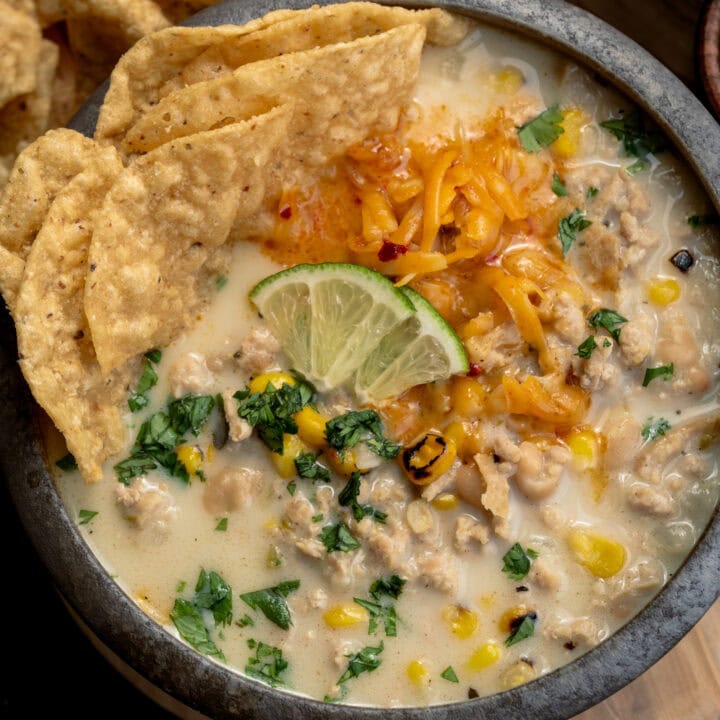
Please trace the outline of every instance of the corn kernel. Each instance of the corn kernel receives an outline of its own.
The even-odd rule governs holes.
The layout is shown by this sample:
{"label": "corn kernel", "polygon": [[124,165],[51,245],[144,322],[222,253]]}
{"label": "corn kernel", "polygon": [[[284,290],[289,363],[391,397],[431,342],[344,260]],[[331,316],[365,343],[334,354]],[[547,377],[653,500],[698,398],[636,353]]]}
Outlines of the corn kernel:
{"label": "corn kernel", "polygon": [[597,432],[591,428],[583,426],[573,429],[564,440],[573,454],[573,464],[577,470],[583,472],[599,467],[601,462],[606,443],[604,436]]}
{"label": "corn kernel", "polygon": [[525,661],[521,660],[507,668],[502,672],[499,678],[501,689],[508,690],[519,686],[533,680],[536,676],[536,672],[532,665]]}
{"label": "corn kernel", "polygon": [[657,277],[647,285],[647,296],[650,302],[659,306],[666,306],[678,300],[681,294],[680,284],[673,278],[661,277]]}
{"label": "corn kernel", "polygon": [[293,477],[297,474],[294,462],[296,457],[307,448],[297,435],[283,434],[283,455],[273,452],[270,453],[270,458],[278,474],[283,478],[289,478]]}
{"label": "corn kernel", "polygon": [[367,621],[369,616],[368,611],[361,606],[355,603],[343,603],[330,608],[324,612],[323,619],[328,626],[334,629],[353,626]]}
{"label": "corn kernel", "polygon": [[498,624],[500,631],[506,634],[511,632],[512,628],[513,622],[529,613],[531,611],[526,605],[522,604],[509,609],[503,613],[498,622]]}
{"label": "corn kernel", "polygon": [[500,647],[495,641],[489,641],[476,649],[467,661],[467,666],[470,670],[477,671],[481,671],[491,666],[499,660],[502,652]]}
{"label": "corn kernel", "polygon": [[521,71],[517,68],[513,66],[504,66],[496,72],[491,75],[491,83],[494,90],[499,93],[512,94],[516,93],[525,83],[525,79]]}
{"label": "corn kernel", "polygon": [[458,506],[459,501],[457,496],[451,493],[442,493],[431,501],[432,506],[437,510],[442,511],[448,511],[454,509]]}
{"label": "corn kernel", "polygon": [[589,119],[582,110],[575,108],[567,109],[563,114],[563,121],[560,123],[563,128],[564,132],[550,147],[554,154],[562,158],[569,158],[575,155],[579,152],[582,130],[588,124]]}
{"label": "corn kernel", "polygon": [[332,448],[325,452],[324,456],[328,464],[333,471],[341,475],[349,477],[354,472],[359,471],[355,458],[355,453],[351,450],[346,450],[342,455],[336,450]]}
{"label": "corn kernel", "polygon": [[302,440],[312,447],[319,449],[327,444],[325,436],[327,420],[316,410],[309,406],[306,406],[293,416],[298,428],[298,434]]}
{"label": "corn kernel", "polygon": [[443,436],[455,444],[458,455],[463,455],[464,449],[464,443],[466,436],[465,426],[460,422],[455,421],[448,425],[443,432]]}
{"label": "corn kernel", "polygon": [[454,380],[452,386],[451,395],[452,409],[454,413],[464,419],[470,420],[476,419],[482,415],[484,407],[484,401],[487,394],[485,389],[476,379],[468,377],[461,377]]}
{"label": "corn kernel", "polygon": [[478,618],[476,613],[466,608],[456,605],[450,605],[444,609],[442,614],[443,618],[448,624],[452,632],[457,636],[464,639],[468,638],[474,634],[478,627]]}
{"label": "corn kernel", "polygon": [[421,486],[428,485],[450,469],[457,455],[457,449],[453,441],[436,433],[428,433],[412,447],[406,449],[400,455],[405,472],[413,483]]}
{"label": "corn kernel", "polygon": [[202,463],[202,454],[197,447],[186,445],[182,445],[177,448],[176,453],[179,461],[183,464],[189,475],[194,475],[200,467]]}
{"label": "corn kernel", "polygon": [[411,681],[417,684],[422,684],[427,680],[429,673],[422,661],[418,660],[413,660],[408,665],[406,669],[406,674]]}
{"label": "corn kernel", "polygon": [[292,386],[296,384],[295,379],[289,374],[282,372],[272,372],[259,375],[251,380],[249,384],[249,388],[252,393],[263,393],[270,382],[277,389],[287,384]]}
{"label": "corn kernel", "polygon": [[626,562],[626,551],[623,545],[611,539],[583,530],[573,530],[568,537],[568,542],[579,563],[595,576],[601,578],[608,578],[618,573]]}

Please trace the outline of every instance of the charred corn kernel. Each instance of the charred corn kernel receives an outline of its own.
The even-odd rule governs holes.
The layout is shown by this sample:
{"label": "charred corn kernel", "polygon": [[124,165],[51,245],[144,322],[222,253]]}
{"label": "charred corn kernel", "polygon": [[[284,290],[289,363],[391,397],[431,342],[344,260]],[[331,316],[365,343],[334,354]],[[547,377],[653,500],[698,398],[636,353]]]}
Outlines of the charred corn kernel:
{"label": "charred corn kernel", "polygon": [[446,511],[454,509],[458,506],[459,501],[457,496],[451,493],[442,493],[431,501],[432,506],[437,510],[442,511]]}
{"label": "charred corn kernel", "polygon": [[283,478],[291,478],[297,474],[294,462],[296,457],[307,448],[297,435],[283,434],[283,455],[273,452],[270,453],[271,460],[278,474]]}
{"label": "charred corn kernel", "polygon": [[467,661],[467,666],[470,670],[477,671],[481,671],[489,667],[498,661],[501,657],[502,651],[499,645],[493,641],[489,641],[476,649]]}
{"label": "charred corn kernel", "polygon": [[482,415],[484,408],[484,401],[487,394],[485,388],[474,378],[466,377],[462,377],[454,380],[452,385],[451,396],[452,409],[455,414],[465,419],[476,419]]}
{"label": "charred corn kernel", "polygon": [[474,634],[478,626],[478,617],[476,613],[468,609],[458,605],[450,605],[445,608],[442,614],[451,631],[457,636],[463,639],[468,638]]}
{"label": "charred corn kernel", "polygon": [[525,79],[521,71],[517,68],[513,66],[504,66],[491,75],[491,83],[494,90],[499,93],[514,94],[524,85]]}
{"label": "charred corn kernel", "polygon": [[206,461],[210,463],[213,462],[215,453],[215,447],[213,443],[211,442],[208,446],[205,453]]}
{"label": "charred corn kernel", "polygon": [[447,471],[452,465],[457,455],[457,449],[453,441],[435,433],[428,433],[416,444],[405,449],[401,455],[402,465],[407,475],[414,484],[424,486],[434,481]]}
{"label": "charred corn kernel", "polygon": [[316,410],[309,406],[306,406],[293,416],[298,428],[298,434],[302,440],[312,447],[319,448],[326,446],[326,435],[325,435],[327,420]]}
{"label": "charred corn kernel", "polygon": [[263,393],[270,383],[277,389],[287,384],[292,386],[296,384],[295,379],[289,374],[281,372],[272,372],[259,375],[251,380],[249,387],[250,391],[254,393]]}
{"label": "charred corn kernel", "polygon": [[563,119],[561,123],[564,132],[550,147],[554,154],[562,158],[569,158],[577,154],[580,146],[582,129],[588,124],[589,120],[585,113],[581,110],[576,108],[571,108],[563,112]]}
{"label": "charred corn kernel", "polygon": [[328,464],[333,471],[341,475],[349,477],[352,473],[359,470],[355,458],[355,453],[351,450],[346,450],[343,455],[334,449],[330,449],[325,452],[324,456]]}
{"label": "charred corn kernel", "polygon": [[657,277],[650,282],[647,287],[647,296],[650,302],[659,306],[666,306],[678,300],[681,294],[680,284],[673,278],[661,277]]}
{"label": "charred corn kernel", "polygon": [[574,466],[579,471],[587,471],[597,468],[601,465],[606,443],[603,435],[588,427],[580,427],[571,431],[565,439],[565,441],[572,453]]}
{"label": "charred corn kernel", "polygon": [[526,605],[522,604],[509,609],[503,613],[498,622],[498,625],[501,632],[506,634],[512,631],[514,622],[528,614],[530,610]]}
{"label": "charred corn kernel", "polygon": [[429,673],[422,661],[418,660],[412,660],[408,665],[406,669],[406,674],[411,681],[417,684],[422,684],[427,680]]}
{"label": "charred corn kernel", "polygon": [[499,680],[502,689],[507,690],[514,688],[533,680],[536,676],[536,672],[533,666],[527,661],[521,660],[505,669],[501,674]]}
{"label": "charred corn kernel", "polygon": [[569,544],[578,561],[590,572],[598,578],[608,578],[618,573],[625,564],[626,556],[626,550],[621,543],[588,531],[580,530],[572,530],[568,537]]}
{"label": "charred corn kernel", "polygon": [[189,475],[194,475],[200,467],[202,463],[202,454],[196,446],[182,445],[177,448],[176,452],[178,459],[185,467]]}
{"label": "charred corn kernel", "polygon": [[362,623],[367,622],[369,617],[368,611],[363,607],[355,603],[343,603],[332,607],[325,611],[323,615],[324,622],[330,627],[334,629],[353,626]]}

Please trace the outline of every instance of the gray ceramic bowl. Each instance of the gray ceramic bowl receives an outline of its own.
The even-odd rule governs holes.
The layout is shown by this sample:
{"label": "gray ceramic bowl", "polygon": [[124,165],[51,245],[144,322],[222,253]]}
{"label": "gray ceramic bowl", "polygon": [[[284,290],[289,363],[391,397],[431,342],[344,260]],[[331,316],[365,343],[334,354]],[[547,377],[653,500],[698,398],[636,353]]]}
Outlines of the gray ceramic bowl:
{"label": "gray ceramic bowl", "polygon": [[[200,656],[144,615],[100,566],[64,509],[46,468],[32,397],[18,370],[13,327],[5,314],[0,319],[0,426],[4,430],[1,462],[22,522],[67,604],[97,638],[141,677],[188,707],[214,718],[259,718],[355,720],[389,718],[405,720],[566,719],[609,696],[650,667],[689,631],[720,594],[720,515],[717,510],[694,551],[656,598],[634,619],[598,647],[568,665],[526,685],[504,693],[459,704],[394,710],[328,705],[271,688],[245,678]],[[681,82],[635,43],[596,18],[559,0],[457,0],[445,3],[402,3],[417,7],[437,4],[534,38],[575,58],[623,91],[657,121],[698,176],[716,207],[720,211],[720,127]],[[302,7],[311,4],[303,0],[229,0],[194,17],[189,24],[240,23],[279,7]],[[74,128],[91,135],[103,93],[102,87],[71,123]]]}

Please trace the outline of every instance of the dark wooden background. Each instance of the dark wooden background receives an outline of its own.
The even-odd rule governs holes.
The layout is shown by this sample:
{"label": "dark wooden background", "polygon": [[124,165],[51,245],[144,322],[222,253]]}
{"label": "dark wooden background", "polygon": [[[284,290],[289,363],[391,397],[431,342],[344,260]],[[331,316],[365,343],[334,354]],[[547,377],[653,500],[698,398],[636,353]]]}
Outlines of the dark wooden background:
{"label": "dark wooden background", "polygon": [[[15,516],[4,483],[0,481],[0,530],[3,583],[0,587],[0,634],[4,669],[0,674],[0,717],[8,720],[73,716],[77,720],[104,718],[127,718],[131,720],[169,720],[170,716],[147,700],[105,663],[70,619],[55,592]],[[720,720],[720,605],[716,604],[706,617],[675,649],[634,683],[575,720]],[[695,31],[704,4],[701,0],[572,0],[576,4],[596,14],[635,39],[678,75],[688,86],[699,94],[694,62]]]}

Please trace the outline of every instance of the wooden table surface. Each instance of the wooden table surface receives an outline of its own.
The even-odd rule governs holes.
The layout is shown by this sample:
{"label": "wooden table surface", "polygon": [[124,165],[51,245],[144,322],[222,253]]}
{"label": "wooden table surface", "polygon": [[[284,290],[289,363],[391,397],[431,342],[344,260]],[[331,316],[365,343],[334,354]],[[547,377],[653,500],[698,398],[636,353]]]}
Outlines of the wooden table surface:
{"label": "wooden table surface", "polygon": [[[720,720],[720,601],[718,601],[691,633],[658,663],[628,686],[604,702],[578,716],[574,720]],[[697,27],[704,4],[701,0],[570,0],[575,4],[602,18],[631,37],[658,58],[700,96],[701,90],[695,67],[695,41]]]}

